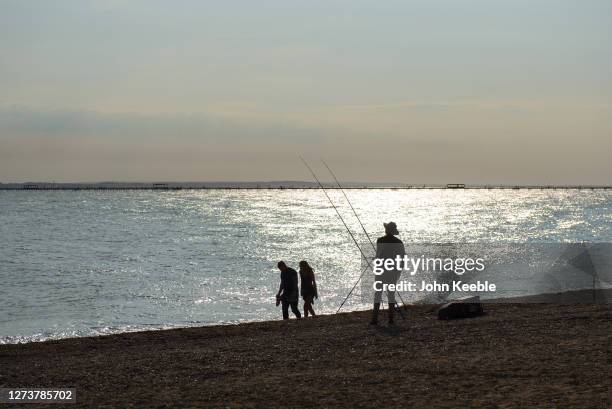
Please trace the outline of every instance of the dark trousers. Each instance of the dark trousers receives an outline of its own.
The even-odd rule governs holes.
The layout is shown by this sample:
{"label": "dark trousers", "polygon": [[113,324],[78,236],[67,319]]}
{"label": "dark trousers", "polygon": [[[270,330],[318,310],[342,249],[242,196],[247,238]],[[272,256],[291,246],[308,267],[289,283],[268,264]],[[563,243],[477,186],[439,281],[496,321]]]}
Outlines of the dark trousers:
{"label": "dark trousers", "polygon": [[290,306],[293,313],[294,313],[297,318],[301,318],[301,314],[298,308],[298,301],[290,301],[282,300],[282,307],[283,319],[285,320],[289,319],[289,308]]}

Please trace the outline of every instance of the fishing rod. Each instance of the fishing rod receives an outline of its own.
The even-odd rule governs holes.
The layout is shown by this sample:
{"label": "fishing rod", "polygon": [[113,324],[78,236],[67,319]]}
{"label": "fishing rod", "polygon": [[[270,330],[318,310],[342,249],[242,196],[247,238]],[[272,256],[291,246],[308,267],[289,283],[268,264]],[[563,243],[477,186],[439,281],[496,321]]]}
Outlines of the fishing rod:
{"label": "fishing rod", "polygon": [[372,267],[367,257],[348,226],[341,215],[339,211],[333,202],[322,184],[312,169],[301,155],[299,155],[301,160],[310,172],[320,188],[324,193],[330,203],[336,212],[337,215],[342,222],[344,226],[366,262],[367,263],[367,267],[363,269],[358,280],[357,281],[341,304],[336,313],[338,313],[342,307],[348,299],[358,284],[361,280],[367,269]]}
{"label": "fishing rod", "polygon": [[325,189],[312,169],[304,159],[302,156],[299,156],[301,160],[308,169],[322,190],[335,211],[337,215],[341,221],[348,232],[353,241],[359,250],[361,254],[368,264],[369,268],[371,266],[365,254],[358,243],[352,232],[341,215],[339,211],[333,202]]}
{"label": "fishing rod", "polygon": [[334,173],[324,160],[320,160],[325,166],[328,170],[334,179],[338,187],[339,187],[343,194],[353,213],[360,225],[363,231],[371,245],[373,250],[376,252],[376,248],[368,233],[360,219],[357,213],[347,195],[345,191],[336,177]]}
{"label": "fishing rod", "polygon": [[[349,234],[354,243],[357,247],[367,264],[367,268],[372,268],[371,264],[362,249],[352,232],[341,215],[338,209],[333,202],[322,184],[312,169],[301,155],[298,156],[310,172],[317,183],[322,190]],[[338,313],[343,305],[348,299],[362,278],[367,269],[366,267],[362,272],[359,278],[347,296],[341,304],[337,312]],[[397,309],[402,319],[406,319],[405,318],[402,311],[396,306]]]}
{"label": "fishing rod", "polygon": [[357,280],[352,288],[348,294],[340,305],[336,312],[337,313],[339,313],[340,310],[345,303],[349,298],[352,293],[357,286],[363,276],[368,269],[369,267],[369,265],[362,270],[362,271],[358,280]]}
{"label": "fishing rod", "polygon": [[[371,245],[376,254],[376,247],[370,237],[368,233],[360,219],[357,213],[342,186],[334,173],[325,161],[321,160],[330,173],[334,179],[337,185],[342,192],[354,215]],[[406,305],[404,301],[399,292],[397,292],[398,295],[405,309]],[[363,272],[362,274],[353,288],[354,289],[361,279],[363,275]],[[398,310],[404,319],[402,311],[398,307]],[[352,294],[352,289],[347,298]]]}

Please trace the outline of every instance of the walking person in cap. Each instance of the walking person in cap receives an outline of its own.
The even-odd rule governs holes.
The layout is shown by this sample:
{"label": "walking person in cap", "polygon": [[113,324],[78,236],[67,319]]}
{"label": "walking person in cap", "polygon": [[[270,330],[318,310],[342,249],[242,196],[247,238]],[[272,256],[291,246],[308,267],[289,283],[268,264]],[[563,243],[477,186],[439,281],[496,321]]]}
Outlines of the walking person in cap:
{"label": "walking person in cap", "polygon": [[284,261],[279,261],[277,265],[281,272],[280,277],[280,283],[279,290],[276,296],[276,304],[282,303],[282,312],[284,321],[289,319],[289,306],[297,319],[301,319],[301,314],[298,308],[299,289],[298,284],[298,273],[293,269],[287,266]]}
{"label": "walking person in cap", "polygon": [[[405,253],[405,248],[403,242],[395,236],[399,234],[396,223],[395,222],[383,223],[385,230],[385,235],[377,239],[376,254],[376,259],[391,259],[395,260],[397,256],[404,257]],[[393,267],[389,269],[385,268],[382,274],[374,277],[375,281],[379,281],[383,284],[396,284],[402,271],[396,269],[395,262]],[[375,290],[372,320],[371,325],[378,325],[378,318],[382,294],[382,289],[380,290]],[[387,291],[387,296],[389,305],[388,316],[389,325],[394,323],[395,296],[395,291]],[[381,287],[379,283],[378,287]]]}

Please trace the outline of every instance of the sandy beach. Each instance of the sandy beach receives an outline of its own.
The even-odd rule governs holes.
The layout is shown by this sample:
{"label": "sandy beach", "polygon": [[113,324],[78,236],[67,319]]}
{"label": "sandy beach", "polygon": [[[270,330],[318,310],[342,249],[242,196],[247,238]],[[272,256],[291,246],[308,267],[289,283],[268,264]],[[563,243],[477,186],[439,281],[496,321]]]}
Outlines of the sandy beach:
{"label": "sandy beach", "polygon": [[[398,320],[396,327],[368,326],[369,312],[358,312],[318,317],[314,319],[267,322],[146,332],[25,344],[0,346],[0,386],[5,387],[72,387],[77,389],[77,402],[68,407],[317,407],[486,408],[603,408],[610,407],[612,308],[611,304],[486,304],[483,317],[439,322],[432,306],[409,307],[407,320]],[[57,404],[33,404],[36,408],[62,406]]]}

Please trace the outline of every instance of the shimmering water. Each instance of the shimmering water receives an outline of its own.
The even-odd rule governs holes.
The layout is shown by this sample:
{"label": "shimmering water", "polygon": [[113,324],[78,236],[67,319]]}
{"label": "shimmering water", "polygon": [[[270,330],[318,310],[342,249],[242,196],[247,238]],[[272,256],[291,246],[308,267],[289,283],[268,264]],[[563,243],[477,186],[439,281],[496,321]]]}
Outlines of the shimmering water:
{"label": "shimmering water", "polygon": [[[0,191],[0,342],[18,342],[149,329],[279,318],[280,312],[273,303],[278,284],[277,260],[282,259],[295,268],[299,259],[309,260],[316,271],[321,298],[314,308],[323,313],[333,313],[360,274],[360,255],[321,190],[185,190],[181,191]],[[375,237],[382,233],[382,221],[396,221],[404,242],[612,242],[612,191],[593,190],[348,190],[348,194],[369,232]],[[340,191],[329,192],[355,233],[360,229]],[[348,310],[366,307],[358,296],[347,303]]]}

